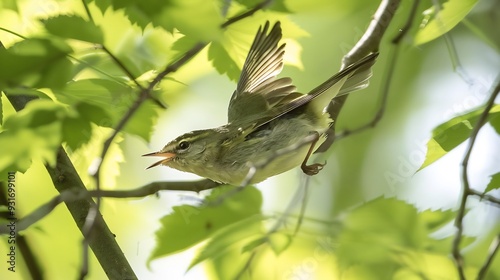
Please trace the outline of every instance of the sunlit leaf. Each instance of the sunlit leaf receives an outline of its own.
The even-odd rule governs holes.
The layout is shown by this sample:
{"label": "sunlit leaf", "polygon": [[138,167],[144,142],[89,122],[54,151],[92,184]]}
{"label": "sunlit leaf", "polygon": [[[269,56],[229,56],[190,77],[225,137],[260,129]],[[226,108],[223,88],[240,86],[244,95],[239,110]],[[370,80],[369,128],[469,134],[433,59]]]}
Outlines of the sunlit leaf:
{"label": "sunlit leaf", "polygon": [[[260,214],[260,210],[262,202],[261,194],[255,187],[246,187],[243,191],[226,198],[218,205],[214,206],[199,207],[187,205],[173,207],[173,213],[166,216],[161,219],[161,227],[156,233],[157,244],[149,259],[150,261],[170,254],[184,250],[212,236],[219,230],[243,220]],[[207,201],[214,201],[218,195],[223,195],[234,188],[224,188],[224,190],[218,191],[214,191],[207,199]]]}
{"label": "sunlit leaf", "polygon": [[429,235],[442,225],[453,220],[454,216],[452,211],[426,211],[420,214],[415,207],[395,199],[384,199],[380,198],[364,204],[347,215],[344,221],[344,227],[338,238],[339,245],[336,251],[342,266],[347,267],[360,263],[373,270],[374,275],[378,275],[379,279],[387,279],[387,272],[402,266],[397,261],[400,256],[409,250],[424,251],[434,247],[439,247],[441,243],[449,249],[449,240],[445,239],[439,240],[432,239]]}
{"label": "sunlit leaf", "polygon": [[3,106],[2,93],[0,90],[0,125],[3,125]]}
{"label": "sunlit leaf", "polygon": [[250,252],[252,251],[263,244],[264,244],[267,242],[267,238],[264,234],[264,236],[259,236],[259,237],[254,239],[249,242],[242,248],[241,252]]}
{"label": "sunlit leaf", "polygon": [[[95,164],[95,159],[101,156],[103,144],[111,134],[114,131],[110,128],[100,127],[91,124],[92,129],[91,130],[90,140],[82,145],[76,150],[71,151],[71,158],[74,165],[77,170],[88,170],[90,165]],[[115,189],[117,176],[119,176],[124,158],[123,152],[120,144],[123,140],[123,136],[119,134],[115,138],[108,151],[105,159],[101,168],[101,174],[107,174],[101,177],[101,183],[104,189]],[[80,177],[85,185],[90,188],[94,187],[94,178],[87,172],[83,172]],[[87,133],[85,130],[83,133]]]}
{"label": "sunlit leaf", "polygon": [[400,254],[397,260],[403,266],[395,272],[393,279],[459,279],[455,265],[451,258],[444,254],[437,254],[414,251],[405,251]]}
{"label": "sunlit leaf", "polygon": [[[261,235],[263,231],[262,221],[263,217],[260,215],[254,215],[230,225],[222,229],[211,237],[204,248],[200,252],[192,261],[188,269],[188,270],[205,260],[210,259],[214,259],[221,255],[222,255],[231,250],[233,250],[234,246],[243,246],[241,243],[245,244],[249,238],[251,238],[256,235]],[[247,250],[243,249],[240,251],[244,252]]]}
{"label": "sunlit leaf", "polygon": [[486,188],[484,192],[485,193],[486,193],[493,190],[500,189],[500,172],[493,175],[491,175],[491,179]]}
{"label": "sunlit leaf", "polygon": [[[285,3],[287,1],[283,0],[277,0],[275,1],[270,1],[270,5],[266,6],[265,9],[268,9],[280,12],[289,13],[291,12],[287,7]],[[253,8],[257,5],[262,3],[262,0],[239,0],[235,1],[243,5],[248,8]]]}
{"label": "sunlit leaf", "polygon": [[209,46],[208,57],[212,61],[213,65],[220,74],[226,74],[231,80],[236,81],[239,79],[240,71],[239,67],[236,64],[228,54],[226,50],[223,47],[223,46],[216,42],[214,42]]}
{"label": "sunlit leaf", "polygon": [[[151,23],[155,26],[160,26],[172,33],[177,30],[183,34],[195,38],[200,41],[211,41],[219,36],[221,32],[220,27],[223,21],[218,8],[219,3],[215,0],[194,0],[190,1],[174,0],[165,1],[153,0],[138,1],[130,0],[111,0],[111,5],[115,10],[122,9],[132,22],[144,28]],[[109,6],[102,2],[97,4],[104,13]]]}
{"label": "sunlit leaf", "polygon": [[[142,33],[129,32],[122,36],[118,45],[113,51],[114,55],[119,59],[136,78],[151,70],[160,70],[167,62],[167,56],[165,55],[168,51],[169,47],[166,43],[164,38],[159,30],[153,29],[148,29]],[[124,75],[122,69],[118,68],[122,76]],[[116,65],[112,65],[116,70]]]}
{"label": "sunlit leaf", "polygon": [[9,9],[15,11],[15,12],[19,12],[18,4],[16,0],[4,0],[0,1],[0,7],[5,9]]}
{"label": "sunlit leaf", "polygon": [[28,103],[26,107],[18,113],[10,116],[5,121],[3,127],[4,131],[0,133],[0,146],[2,149],[2,156],[0,160],[0,174],[9,171],[16,171],[25,172],[29,167],[33,158],[37,158],[52,165],[55,165],[56,153],[62,141],[62,121],[67,117],[67,111],[62,105],[46,100],[35,100]]}
{"label": "sunlit leaf", "polygon": [[283,252],[291,245],[292,241],[292,236],[289,234],[279,232],[275,232],[268,236],[268,242],[271,248],[274,252],[276,255],[280,255]]}
{"label": "sunlit leaf", "polygon": [[89,121],[85,119],[77,117],[69,117],[64,120],[62,128],[63,140],[73,150],[77,149],[90,140],[91,134],[92,129]]}
{"label": "sunlit leaf", "polygon": [[[454,118],[440,125],[433,130],[432,137],[427,144],[427,152],[425,161],[419,169],[420,170],[435,162],[469,138],[469,137],[474,125],[476,125],[480,115],[485,109],[479,109]],[[488,120],[492,120],[498,118],[500,115],[500,105],[496,105],[489,111]]]}
{"label": "sunlit leaf", "polygon": [[498,115],[492,116],[490,117],[489,122],[492,127],[493,127],[496,132],[496,133],[500,135],[500,115],[496,114]]}
{"label": "sunlit leaf", "polygon": [[71,73],[72,63],[68,60],[67,55],[71,50],[68,45],[61,41],[44,39],[26,39],[14,45],[8,49],[0,48],[0,60],[3,64],[0,68],[0,87],[14,87],[19,86],[40,88],[44,87],[55,88],[62,88],[71,77]]}
{"label": "sunlit leaf", "polygon": [[434,7],[426,11],[426,16],[423,23],[421,24],[421,28],[416,34],[414,42],[417,45],[423,44],[439,37],[448,32],[466,17],[478,1],[479,0],[447,0],[436,14],[436,8]]}
{"label": "sunlit leaf", "polygon": [[92,122],[98,125],[104,119],[109,118],[108,114],[102,109],[96,106],[86,103],[79,103],[74,106],[75,113],[69,116],[64,120],[63,125],[63,139],[66,143],[73,151],[79,148],[84,144],[88,143],[92,135],[92,127],[90,123]]}
{"label": "sunlit leaf", "polygon": [[256,15],[254,21],[246,21],[240,22],[227,28],[220,40],[211,43],[208,53],[208,56],[217,71],[222,74],[226,74],[232,80],[237,81],[251,45],[253,41],[258,28],[268,20],[272,23],[280,21],[284,37],[279,44],[286,43],[284,58],[284,62],[288,65],[293,65],[302,70],[302,64],[300,56],[301,52],[301,48],[296,39],[308,35],[305,31],[286,17],[274,17],[270,18],[260,14]]}
{"label": "sunlit leaf", "polygon": [[62,105],[46,100],[34,100],[29,102],[26,107],[22,110],[6,119],[3,128],[6,130],[13,131],[22,129],[27,128],[35,128],[61,121],[65,118],[67,114],[67,110]]}
{"label": "sunlit leaf", "polygon": [[155,125],[159,116],[160,109],[154,102],[150,100],[146,100],[136,112],[129,122],[125,125],[124,130],[126,132],[139,136],[146,141],[149,141],[153,132],[154,125]]}
{"label": "sunlit leaf", "polygon": [[47,19],[43,19],[42,22],[49,33],[61,37],[71,39],[75,39],[92,43],[102,44],[104,36],[102,30],[92,22],[87,21],[84,19],[76,15],[58,15],[60,16],[52,17]]}
{"label": "sunlit leaf", "polygon": [[[62,102],[73,105],[84,103],[94,106],[93,112],[97,112],[91,119],[96,125],[107,127],[114,127],[120,120],[124,116],[137,98],[138,93],[135,89],[124,84],[109,80],[97,79],[86,79],[69,83],[64,90],[58,90],[54,91],[58,99]],[[124,131],[139,136],[148,141],[152,132],[154,124],[159,114],[159,108],[148,100],[143,103],[125,126]]]}

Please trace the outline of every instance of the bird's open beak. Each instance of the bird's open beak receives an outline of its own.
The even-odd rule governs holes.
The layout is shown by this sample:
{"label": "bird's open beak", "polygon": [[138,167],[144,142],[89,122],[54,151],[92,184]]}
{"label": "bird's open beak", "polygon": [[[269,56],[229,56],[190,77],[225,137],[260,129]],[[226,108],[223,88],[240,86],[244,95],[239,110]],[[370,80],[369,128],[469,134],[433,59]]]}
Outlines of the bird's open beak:
{"label": "bird's open beak", "polygon": [[163,157],[163,159],[157,162],[156,162],[145,169],[149,169],[153,167],[167,163],[173,159],[176,155],[175,153],[163,152],[152,152],[154,153],[150,153],[142,155],[143,156],[148,156]]}

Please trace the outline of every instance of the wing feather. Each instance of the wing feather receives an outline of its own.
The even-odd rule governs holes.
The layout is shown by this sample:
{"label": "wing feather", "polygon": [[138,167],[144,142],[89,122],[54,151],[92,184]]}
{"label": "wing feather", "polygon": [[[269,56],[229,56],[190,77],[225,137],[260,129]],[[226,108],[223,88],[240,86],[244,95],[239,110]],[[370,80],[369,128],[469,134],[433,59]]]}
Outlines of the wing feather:
{"label": "wing feather", "polygon": [[264,112],[279,104],[282,99],[296,90],[290,78],[286,78],[276,79],[276,76],[283,70],[283,59],[285,44],[277,45],[282,38],[280,22],[275,23],[269,32],[270,23],[266,22],[263,28],[260,27],[251,46],[243,67],[237,87],[231,98],[228,110],[228,121],[233,122],[239,119]]}

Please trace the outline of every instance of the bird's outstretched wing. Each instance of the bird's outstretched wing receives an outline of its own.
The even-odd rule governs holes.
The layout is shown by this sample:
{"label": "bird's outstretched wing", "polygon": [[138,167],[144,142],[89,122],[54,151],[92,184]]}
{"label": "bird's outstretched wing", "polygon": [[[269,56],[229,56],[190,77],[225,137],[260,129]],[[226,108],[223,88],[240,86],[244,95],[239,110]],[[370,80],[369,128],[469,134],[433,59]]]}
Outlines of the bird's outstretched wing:
{"label": "bird's outstretched wing", "polygon": [[271,108],[278,106],[296,98],[302,94],[295,93],[296,87],[292,85],[292,80],[289,78],[284,78],[276,79],[276,76],[282,71],[284,50],[285,44],[277,45],[282,37],[280,22],[276,22],[269,32],[270,23],[266,22],[263,28],[260,27],[251,46],[243,67],[237,87],[231,98],[228,110],[228,122],[232,122],[257,115],[267,111]]}
{"label": "bird's outstretched wing", "polygon": [[332,99],[338,96],[344,95],[350,92],[364,88],[368,86],[369,80],[372,75],[371,67],[373,66],[379,53],[372,53],[354,63],[337,73],[326,81],[306,94],[301,94],[289,101],[278,105],[261,114],[261,117],[253,120],[253,124],[249,125],[254,129],[272,121],[295,109],[308,104],[308,109],[312,114],[319,115],[323,114],[324,109]]}
{"label": "bird's outstretched wing", "polygon": [[315,114],[322,114],[324,109],[333,98],[366,87],[372,74],[371,69],[379,53],[372,53],[345,68],[311,91],[307,94],[298,93],[290,78],[286,77],[278,79],[276,77],[281,71],[283,67],[284,44],[277,46],[282,36],[280,22],[276,23],[269,32],[269,22],[266,22],[263,28],[259,28],[243,67],[237,87],[231,98],[228,110],[228,122],[240,125],[243,133],[249,132],[291,111],[306,104],[311,103],[308,109]]}

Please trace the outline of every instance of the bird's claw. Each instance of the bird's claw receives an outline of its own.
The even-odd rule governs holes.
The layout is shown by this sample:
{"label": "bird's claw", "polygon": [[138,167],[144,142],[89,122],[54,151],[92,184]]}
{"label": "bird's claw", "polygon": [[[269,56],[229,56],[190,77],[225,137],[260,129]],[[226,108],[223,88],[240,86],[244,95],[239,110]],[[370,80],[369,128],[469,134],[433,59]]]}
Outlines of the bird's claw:
{"label": "bird's claw", "polygon": [[303,164],[301,167],[304,173],[310,176],[318,174],[323,168],[326,164],[326,162],[323,164],[318,163],[314,164],[308,165]]}

